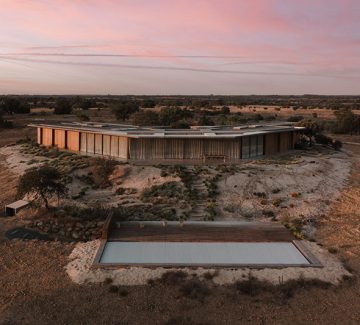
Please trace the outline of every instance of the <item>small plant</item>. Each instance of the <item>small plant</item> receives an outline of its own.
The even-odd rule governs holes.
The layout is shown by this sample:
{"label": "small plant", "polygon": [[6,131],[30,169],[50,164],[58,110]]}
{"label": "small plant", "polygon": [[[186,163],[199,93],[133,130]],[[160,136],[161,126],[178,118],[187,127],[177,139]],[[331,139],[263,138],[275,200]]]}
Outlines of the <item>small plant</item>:
{"label": "small plant", "polygon": [[275,213],[271,210],[263,210],[262,213],[264,216],[271,218],[275,217]]}
{"label": "small plant", "polygon": [[114,281],[110,278],[106,278],[104,281],[105,284],[110,284]]}
{"label": "small plant", "polygon": [[328,249],[329,253],[334,254],[338,253],[338,249],[335,247],[329,247]]}
{"label": "small plant", "polygon": [[252,194],[260,198],[266,198],[266,193],[262,192],[255,192]]}
{"label": "small plant", "polygon": [[236,206],[234,205],[228,205],[223,208],[224,210],[225,211],[230,213],[234,213],[236,210]]}
{"label": "small plant", "polygon": [[207,280],[211,280],[215,277],[219,275],[219,271],[217,270],[213,272],[208,271],[203,274],[203,277]]}
{"label": "small plant", "polygon": [[276,207],[279,207],[282,202],[282,199],[278,198],[272,200],[272,204]]}
{"label": "small plant", "polygon": [[161,275],[160,281],[161,283],[169,285],[178,285],[184,281],[187,277],[188,275],[186,272],[182,271],[169,271]]}
{"label": "small plant", "polygon": [[180,288],[180,292],[186,297],[203,302],[206,296],[210,295],[210,291],[209,289],[204,283],[197,279],[191,279],[184,283]]}
{"label": "small plant", "polygon": [[156,197],[171,198],[175,198],[177,199],[182,198],[182,194],[183,192],[181,186],[176,182],[169,182],[159,185],[155,185],[151,187],[146,189],[142,192],[141,197],[144,202],[149,202],[152,198]]}
{"label": "small plant", "polygon": [[123,297],[124,297],[128,296],[129,292],[125,289],[121,289],[120,291],[119,289],[119,295]]}
{"label": "small plant", "polygon": [[119,287],[115,285],[110,285],[108,290],[110,291],[108,292],[114,293],[118,293],[119,291]]}

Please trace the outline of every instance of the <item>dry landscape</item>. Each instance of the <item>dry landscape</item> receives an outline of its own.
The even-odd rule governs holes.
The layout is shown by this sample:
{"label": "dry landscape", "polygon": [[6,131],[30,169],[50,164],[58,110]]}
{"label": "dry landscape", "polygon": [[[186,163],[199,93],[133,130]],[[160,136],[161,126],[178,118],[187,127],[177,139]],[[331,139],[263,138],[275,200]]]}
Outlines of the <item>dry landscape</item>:
{"label": "dry landscape", "polygon": [[[219,272],[206,270],[190,271],[184,274],[161,269],[150,275],[144,270],[130,270],[127,276],[112,280],[105,274],[95,275],[95,284],[76,284],[71,279],[81,283],[78,260],[81,250],[96,245],[96,241],[83,244],[74,242],[69,233],[57,237],[56,241],[27,241],[6,239],[5,232],[13,227],[33,224],[33,219],[28,215],[38,210],[27,210],[16,217],[0,218],[1,254],[1,264],[0,322],[7,324],[85,323],[142,324],[227,324],[232,323],[287,324],[290,318],[293,323],[315,322],[324,324],[331,322],[340,323],[347,314],[347,323],[357,324],[360,319],[358,308],[360,302],[358,276],[360,270],[359,221],[360,146],[349,144],[339,153],[320,148],[314,151],[284,155],[275,161],[269,160],[250,161],[241,166],[220,169],[214,166],[199,170],[195,168],[191,171],[207,184],[216,176],[218,194],[208,197],[212,187],[197,183],[192,185],[203,191],[204,211],[216,209],[216,218],[232,220],[258,220],[271,223],[273,219],[281,220],[318,243],[309,243],[315,251],[320,250],[325,257],[334,263],[329,272],[334,272],[340,260],[350,272],[351,276],[346,275],[348,270],[338,274],[338,285],[328,285],[323,282],[287,282],[283,285],[284,276],[273,272],[266,276],[266,270],[252,271],[246,270]],[[117,165],[109,177],[110,185],[103,189],[87,189],[84,195],[77,196],[84,185],[80,176],[87,173],[91,166],[71,171],[70,197],[62,203],[75,202],[79,205],[91,204],[97,200],[106,205],[123,204],[130,207],[146,204],[162,204],[154,201],[142,202],[141,192],[146,188],[174,181],[182,187],[181,177],[162,167]],[[1,204],[8,203],[15,197],[18,176],[27,168],[56,158],[38,156],[28,153],[26,145],[4,146],[15,142],[14,132],[3,131],[3,139],[8,139],[1,148]],[[171,204],[175,206],[177,216],[189,217],[200,212],[176,198]],[[253,278],[281,283],[278,289],[271,288],[261,282],[257,283]],[[238,283],[239,279],[250,279],[250,286],[246,288]],[[295,277],[306,278],[306,274],[299,271]],[[356,137],[344,140],[348,142],[357,142]],[[18,138],[30,131],[25,128]],[[133,189],[125,193],[118,188]]]}

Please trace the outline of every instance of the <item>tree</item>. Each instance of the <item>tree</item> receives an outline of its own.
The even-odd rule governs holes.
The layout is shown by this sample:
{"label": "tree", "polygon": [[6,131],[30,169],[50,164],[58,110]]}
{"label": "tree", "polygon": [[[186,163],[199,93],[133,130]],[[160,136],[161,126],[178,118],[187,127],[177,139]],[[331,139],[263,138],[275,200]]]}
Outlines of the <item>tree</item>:
{"label": "tree", "polygon": [[144,108],[154,108],[156,106],[156,102],[152,99],[144,99],[141,103],[141,107]]}
{"label": "tree", "polygon": [[210,126],[214,125],[214,123],[211,118],[204,114],[202,114],[197,123],[197,125],[202,126]]}
{"label": "tree", "polygon": [[137,103],[133,102],[120,102],[112,104],[111,109],[114,114],[115,114],[116,118],[116,119],[125,121],[127,119],[133,114],[138,111],[139,111],[139,106]]}
{"label": "tree", "polygon": [[57,114],[70,114],[72,111],[72,107],[71,103],[68,99],[63,97],[59,97],[56,101],[54,113]]}
{"label": "tree", "polygon": [[159,114],[153,111],[147,110],[143,110],[135,113],[131,116],[133,124],[141,126],[154,126],[159,125]]}
{"label": "tree", "polygon": [[12,97],[6,96],[3,100],[2,104],[0,106],[3,111],[11,114],[15,113],[16,114],[25,114],[30,112],[30,107],[28,103],[27,102],[16,97]]}
{"label": "tree", "polygon": [[336,118],[336,124],[335,122],[334,132],[337,133],[359,133],[360,131],[360,117],[356,115],[349,109],[340,109],[342,110],[335,111],[334,114]]}
{"label": "tree", "polygon": [[4,112],[2,108],[0,106],[0,128],[12,128],[13,126],[13,125],[12,121],[9,121],[3,118]]}
{"label": "tree", "polygon": [[230,108],[226,106],[223,106],[220,110],[221,114],[229,114],[230,112]]}
{"label": "tree", "polygon": [[298,126],[305,127],[304,134],[306,136],[309,138],[309,143],[311,147],[313,140],[313,139],[316,135],[320,133],[321,129],[319,125],[319,124],[312,120],[303,120],[296,124]]}
{"label": "tree", "polygon": [[177,121],[171,124],[171,128],[176,129],[190,129],[190,124],[185,120],[181,120]]}
{"label": "tree", "polygon": [[193,113],[192,112],[188,110],[171,107],[165,107],[163,108],[162,108],[159,114],[160,124],[163,125],[169,126],[181,120],[182,120],[193,117]]}
{"label": "tree", "polygon": [[46,208],[49,209],[49,200],[55,196],[59,199],[61,197],[65,197],[68,190],[65,184],[62,180],[61,174],[56,168],[48,166],[41,166],[43,167],[34,168],[27,170],[20,178],[18,185],[18,195],[22,197],[27,194],[33,196],[35,200],[42,200],[44,203]]}

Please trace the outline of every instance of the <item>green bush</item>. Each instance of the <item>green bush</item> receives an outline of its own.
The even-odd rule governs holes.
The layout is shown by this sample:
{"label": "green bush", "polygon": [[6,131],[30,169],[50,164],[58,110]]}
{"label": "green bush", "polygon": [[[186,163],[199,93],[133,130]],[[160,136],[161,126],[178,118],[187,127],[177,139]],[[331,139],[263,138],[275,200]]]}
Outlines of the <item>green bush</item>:
{"label": "green bush", "polygon": [[182,191],[183,193],[181,186],[176,182],[167,182],[160,185],[155,185],[149,188],[144,189],[141,195],[142,200],[145,202],[149,201],[152,198],[156,197],[175,198],[182,198]]}

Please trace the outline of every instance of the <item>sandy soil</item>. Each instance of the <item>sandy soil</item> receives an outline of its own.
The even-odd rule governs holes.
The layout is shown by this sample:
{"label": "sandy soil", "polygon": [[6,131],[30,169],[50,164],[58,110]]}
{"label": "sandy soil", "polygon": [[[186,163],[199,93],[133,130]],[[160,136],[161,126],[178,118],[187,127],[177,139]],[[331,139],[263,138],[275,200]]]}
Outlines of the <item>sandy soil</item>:
{"label": "sandy soil", "polygon": [[[279,284],[279,281],[297,280],[301,277],[308,279],[317,279],[334,284],[339,284],[344,276],[349,276],[351,275],[342,265],[335,256],[332,255],[315,243],[307,242],[303,242],[320,261],[324,267],[322,268],[309,268],[292,267],[280,269],[274,269],[268,268],[256,270],[247,268],[239,269],[225,269],[219,270],[219,274],[214,278],[214,283],[221,285],[230,284],[248,279],[250,275],[260,280],[268,281],[274,284]],[[160,268],[151,269],[138,267],[107,269],[95,269],[91,268],[94,259],[100,244],[99,240],[83,243],[78,243],[69,257],[71,261],[66,267],[67,273],[74,282],[79,284],[103,282],[107,279],[112,279],[112,283],[118,285],[142,285],[147,284],[148,280],[160,278],[162,275],[170,270],[175,271],[178,269]],[[191,268],[181,268],[190,275],[195,274],[200,277],[208,271],[215,272],[215,269]]]}
{"label": "sandy soil", "polygon": [[226,219],[253,218],[260,219],[263,215],[263,211],[273,211],[275,216],[279,219],[290,218],[288,219],[300,218],[314,222],[318,221],[319,216],[326,214],[329,208],[329,203],[337,199],[349,175],[351,164],[346,153],[329,154],[323,153],[309,153],[298,158],[283,162],[283,164],[278,164],[274,161],[255,161],[242,167],[242,171],[222,178],[218,185],[220,194],[217,199],[217,204],[223,208],[222,214]]}
{"label": "sandy soil", "polygon": [[44,157],[37,157],[39,156],[34,157],[33,155],[21,152],[22,145],[11,145],[9,146],[5,146],[0,148],[0,154],[5,156],[6,163],[13,172],[19,175],[23,174],[27,169],[40,166],[45,162],[49,160],[48,158]]}

